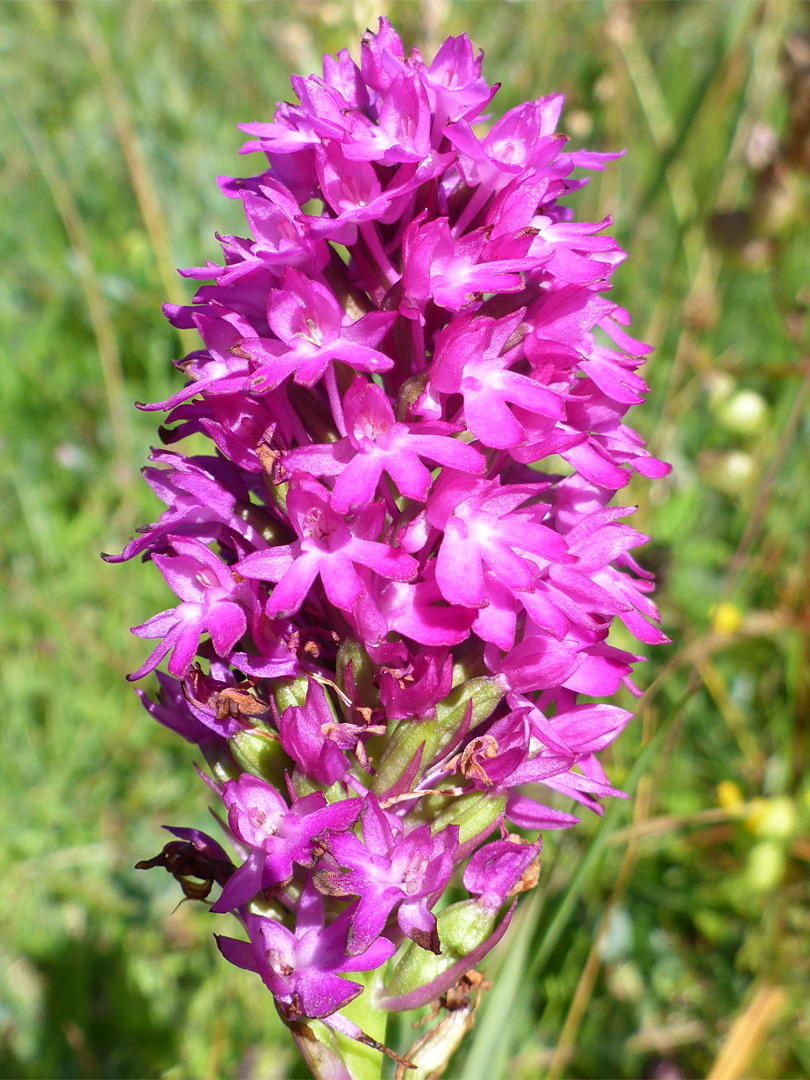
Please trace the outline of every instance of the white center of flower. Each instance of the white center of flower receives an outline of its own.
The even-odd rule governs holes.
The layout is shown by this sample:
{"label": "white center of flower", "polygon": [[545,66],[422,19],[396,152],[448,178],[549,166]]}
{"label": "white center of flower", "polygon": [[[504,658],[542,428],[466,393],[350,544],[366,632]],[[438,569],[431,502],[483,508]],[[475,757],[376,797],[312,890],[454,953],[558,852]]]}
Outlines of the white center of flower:
{"label": "white center of flower", "polygon": [[369,413],[365,413],[358,417],[353,424],[352,432],[356,440],[359,442],[365,437],[375,440],[390,429],[390,425],[385,422],[381,417],[376,417]]}
{"label": "white center of flower", "polygon": [[257,806],[249,806],[247,810],[247,816],[251,826],[256,830],[254,841],[260,841],[264,838],[274,836],[282,823],[284,814],[280,812],[273,812]]}
{"label": "white center of flower", "polygon": [[329,526],[321,509],[315,507],[308,510],[304,516],[304,523],[302,531],[303,537],[317,541],[323,540],[330,536],[333,530]]}
{"label": "white center of flower", "polygon": [[323,341],[323,334],[321,329],[315,319],[310,315],[305,315],[304,322],[306,327],[306,331],[300,331],[296,336],[300,337],[310,342],[316,346],[321,346]]}

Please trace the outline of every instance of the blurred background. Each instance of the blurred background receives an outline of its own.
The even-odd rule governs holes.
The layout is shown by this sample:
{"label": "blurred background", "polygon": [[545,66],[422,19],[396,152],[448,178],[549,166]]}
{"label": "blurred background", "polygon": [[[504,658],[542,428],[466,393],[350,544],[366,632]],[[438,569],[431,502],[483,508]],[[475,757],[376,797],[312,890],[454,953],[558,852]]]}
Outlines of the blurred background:
{"label": "blurred background", "polygon": [[[282,1078],[304,1073],[258,979],[219,960],[204,905],[183,904],[169,875],[132,869],[163,846],[162,823],[207,826],[205,791],[193,773],[191,749],[147,719],[124,678],[145,654],[128,629],[165,605],[163,580],[140,565],[108,566],[98,560],[162,510],[139,479],[156,421],[131,405],[162,398],[179,385],[169,360],[190,348],[160,316],[162,300],[186,301],[194,290],[173,271],[220,255],[212,232],[242,232],[239,207],[219,195],[214,176],[259,172],[259,160],[239,158],[237,122],[271,118],[274,101],[290,97],[289,74],[318,71],[322,52],[358,48],[360,32],[384,11],[409,43],[431,52],[447,34],[465,32],[486,51],[485,75],[503,83],[494,112],[560,88],[568,97],[562,125],[576,147],[629,150],[574,200],[583,221],[610,214],[629,259],[615,276],[615,297],[633,313],[635,333],[657,347],[646,371],[652,394],[632,422],[674,468],[668,480],[630,490],[639,528],[655,537],[642,559],[659,574],[658,597],[671,646],[650,650],[637,717],[604,763],[631,800],[546,841],[541,881],[486,969],[495,982],[448,1076],[482,1077],[791,1077],[810,1074],[810,784],[807,773],[810,696],[810,461],[808,435],[810,256],[810,8],[799,2],[470,3],[204,2],[61,3],[32,0],[0,4],[0,245],[4,266],[0,303],[0,497],[4,526],[0,559],[3,750],[0,768],[0,1075],[7,1077]],[[401,1022],[390,1038],[403,1051],[416,1036]]]}

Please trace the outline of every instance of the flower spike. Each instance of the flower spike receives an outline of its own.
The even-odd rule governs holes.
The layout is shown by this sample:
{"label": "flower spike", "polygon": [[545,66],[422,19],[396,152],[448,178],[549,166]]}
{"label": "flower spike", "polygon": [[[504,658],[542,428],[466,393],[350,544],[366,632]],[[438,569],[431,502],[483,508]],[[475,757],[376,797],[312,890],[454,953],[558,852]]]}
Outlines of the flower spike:
{"label": "flower spike", "polygon": [[[596,759],[631,719],[609,700],[643,657],[617,647],[608,636],[615,619],[645,646],[664,642],[649,575],[630,553],[649,539],[626,522],[635,508],[611,504],[634,471],[651,480],[668,472],[624,420],[648,390],[638,371],[649,348],[628,334],[629,315],[611,299],[611,278],[626,256],[607,233],[611,218],[581,223],[561,201],[617,155],[571,152],[558,128],[563,96],[553,94],[511,109],[481,135],[481,117],[496,93],[466,35],[448,38],[432,60],[407,52],[390,23],[363,37],[358,64],[344,51],[324,58],[322,74],[292,78],[297,104],[280,104],[271,121],[246,124],[246,152],[264,155],[254,177],[219,179],[221,191],[245,209],[245,235],[219,237],[224,260],[183,272],[200,284],[190,304],[164,309],[173,326],[198,330],[202,345],[178,363],[186,384],[152,409],[170,411],[160,436],[173,446],[192,434],[214,444],[208,456],[156,450],[144,477],[167,507],[113,562],[140,555],[159,569],[178,602],[132,629],[157,644],[130,679],[141,679],[166,660],[158,702],[137,691],[149,715],[201,749],[233,862],[217,842],[195,830],[178,830],[159,856],[140,865],[170,869],[189,897],[211,901],[211,912],[236,917],[243,934],[216,936],[226,960],[259,976],[316,1077],[354,1080],[345,1037],[388,1054],[379,1015],[445,1001],[506,933],[520,893],[537,886],[543,832],[574,826],[574,803],[600,814],[602,799],[621,797]],[[561,477],[551,455],[565,459],[571,475]],[[447,904],[450,883],[463,897]]]}

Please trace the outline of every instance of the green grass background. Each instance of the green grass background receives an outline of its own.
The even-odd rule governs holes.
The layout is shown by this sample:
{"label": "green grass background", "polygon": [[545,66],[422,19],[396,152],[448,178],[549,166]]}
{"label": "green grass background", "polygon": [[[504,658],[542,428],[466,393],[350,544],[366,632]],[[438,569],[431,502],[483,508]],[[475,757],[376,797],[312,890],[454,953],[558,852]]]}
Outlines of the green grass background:
{"label": "green grass background", "polygon": [[[496,111],[554,89],[567,92],[563,126],[578,146],[629,151],[577,197],[578,217],[593,220],[609,211],[629,259],[615,276],[615,296],[633,312],[635,331],[657,346],[648,370],[652,395],[633,421],[675,470],[665,482],[633,485],[638,526],[655,537],[644,558],[660,575],[659,599],[671,646],[650,651],[639,716],[606,759],[608,772],[634,799],[546,843],[540,884],[486,968],[495,983],[448,1075],[458,1077],[789,1077],[810,1074],[810,802],[807,776],[810,606],[807,305],[810,258],[806,176],[787,167],[769,184],[757,179],[756,145],[782,140],[802,82],[785,78],[785,41],[808,28],[808,7],[797,3],[440,3],[386,3],[405,40],[431,50],[449,33],[467,32],[486,51],[486,76],[503,84]],[[126,630],[164,605],[160,577],[139,564],[113,568],[98,561],[158,510],[137,474],[154,436],[154,418],[132,409],[133,400],[159,400],[179,384],[168,360],[184,347],[160,314],[160,301],[191,296],[172,268],[219,257],[212,231],[240,232],[239,209],[219,195],[214,177],[259,169],[238,154],[237,122],[271,117],[274,101],[289,97],[288,74],[318,70],[320,53],[356,44],[383,5],[340,3],[59,3],[35,0],[0,4],[0,353],[2,554],[0,558],[0,657],[3,742],[0,772],[0,1073],[4,1077],[296,1077],[304,1072],[258,980],[218,959],[205,909],[184,904],[168,874],[136,874],[132,864],[162,847],[161,823],[206,825],[206,794],[191,768],[192,751],[146,719],[125,679],[145,650]],[[389,1033],[402,1051],[415,1037],[401,1021]]]}

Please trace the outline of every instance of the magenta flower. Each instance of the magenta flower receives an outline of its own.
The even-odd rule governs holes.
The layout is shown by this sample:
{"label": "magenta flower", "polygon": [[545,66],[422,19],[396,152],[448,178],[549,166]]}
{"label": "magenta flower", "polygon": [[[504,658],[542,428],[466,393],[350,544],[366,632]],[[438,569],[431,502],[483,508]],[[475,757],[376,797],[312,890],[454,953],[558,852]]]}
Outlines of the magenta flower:
{"label": "magenta flower", "polygon": [[363,952],[349,956],[344,952],[348,912],[325,927],[324,899],[308,884],[299,902],[294,933],[274,920],[253,915],[246,918],[249,943],[226,937],[217,937],[217,943],[224,956],[239,967],[258,973],[272,994],[283,1016],[289,1020],[305,1017],[313,1019],[330,1017],[362,992],[362,985],[338,977],[345,973],[377,968],[391,956],[395,946],[386,938],[378,938]]}
{"label": "magenta flower", "polygon": [[350,920],[346,948],[349,955],[364,952],[382,933],[393,911],[397,909],[397,921],[403,933],[434,953],[439,953],[440,945],[436,929],[436,919],[429,909],[444,889],[454,866],[454,853],[458,847],[458,825],[448,826],[432,837],[428,826],[421,826],[403,835],[403,826],[397,816],[386,814],[373,795],[368,795],[363,821],[362,841],[352,833],[334,834],[324,845],[339,867],[336,871],[326,867],[318,871],[315,877],[316,886],[328,896],[358,896],[360,901]]}
{"label": "magenta flower", "polygon": [[464,422],[484,446],[502,449],[519,446],[527,441],[527,432],[520,420],[535,415],[552,420],[563,420],[565,416],[564,395],[530,376],[508,370],[509,365],[525,358],[519,346],[509,350],[509,340],[518,328],[525,313],[522,309],[516,314],[500,321],[483,318],[462,320],[450,324],[439,336],[430,378],[432,387],[444,394],[461,393],[464,401]]}
{"label": "magenta flower", "polygon": [[288,266],[281,281],[281,287],[271,293],[267,308],[267,322],[276,339],[261,339],[260,344],[242,346],[259,362],[250,381],[250,391],[272,390],[293,373],[296,381],[309,387],[332,371],[330,364],[340,361],[357,370],[376,372],[391,369],[394,361],[374,347],[386,334],[397,316],[387,313],[370,313],[355,321],[347,321],[334,297],[326,287],[308,279],[298,271]]}
{"label": "magenta flower", "polygon": [[396,422],[390,402],[384,392],[375,384],[356,379],[344,396],[344,416],[348,434],[345,439],[323,446],[302,447],[291,452],[284,461],[285,470],[290,473],[301,471],[314,475],[336,477],[332,493],[332,508],[343,515],[355,507],[367,505],[373,501],[382,474],[387,472],[402,496],[424,502],[432,484],[431,473],[422,458],[471,474],[480,475],[485,471],[485,460],[478,450],[449,436],[464,430],[462,425],[453,425],[439,421],[407,424]]}
{"label": "magenta flower", "polygon": [[342,741],[333,715],[327,703],[325,692],[312,679],[308,685],[304,706],[290,706],[277,721],[281,746],[303,774],[329,788],[347,773],[350,764],[337,745]]}
{"label": "magenta flower", "polygon": [[463,875],[463,885],[471,894],[480,896],[482,903],[498,910],[540,853],[541,844],[539,840],[534,843],[520,843],[506,840],[492,842],[481,848],[470,858]]}
{"label": "magenta flower", "polygon": [[446,218],[425,222],[426,210],[407,227],[402,240],[402,300],[399,308],[401,315],[424,322],[426,305],[431,299],[440,307],[456,313],[476,304],[486,292],[516,292],[522,290],[523,282],[520,272],[530,269],[536,262],[532,259],[505,259],[491,258],[484,261],[481,257],[489,241],[489,230],[481,229],[455,241]]}
{"label": "magenta flower", "polygon": [[388,579],[407,580],[415,576],[417,565],[412,557],[372,538],[378,536],[383,521],[384,509],[381,503],[369,504],[351,525],[330,506],[329,493],[319,484],[306,478],[293,478],[287,501],[290,520],[299,538],[298,542],[252,553],[239,563],[237,569],[243,577],[277,582],[270,599],[268,615],[293,614],[299,609],[315,579],[320,575],[326,597],[338,608],[350,613],[365,589],[355,567],[361,565]]}
{"label": "magenta flower", "polygon": [[442,534],[436,562],[436,578],[445,600],[468,608],[488,606],[490,582],[495,578],[512,594],[533,591],[538,567],[558,563],[572,563],[574,559],[560,535],[542,523],[549,504],[523,505],[543,491],[543,485],[513,485],[505,487],[487,479],[471,483],[449,475],[445,483],[438,484],[428,505],[427,518]]}
{"label": "magenta flower", "polygon": [[168,669],[171,675],[181,676],[187,671],[197,650],[201,633],[208,631],[217,654],[223,656],[229,653],[247,630],[246,611],[252,608],[251,588],[237,580],[231,570],[212,551],[199,541],[171,535],[168,540],[176,556],[154,556],[154,560],[169,585],[182,601],[176,608],[164,611],[131,631],[139,637],[163,639],[139,669],[127,678],[134,680],[140,678],[153,669],[171,651]]}
{"label": "magenta flower", "polygon": [[223,802],[228,811],[228,823],[234,838],[248,849],[249,855],[230,880],[212,911],[226,911],[246,903],[261,890],[286,884],[293,875],[293,865],[310,866],[315,862],[316,845],[332,830],[343,831],[357,819],[363,807],[360,799],[348,799],[328,805],[320,791],[296,800],[289,808],[283,797],[269,784],[245,773],[237,781],[227,781],[223,790]]}
{"label": "magenta flower", "polygon": [[[206,783],[227,814],[223,829],[237,856],[234,865],[190,833],[150,863],[178,871],[182,861],[204,872],[200,896],[219,886],[212,912],[234,914],[249,937],[217,939],[227,960],[260,976],[317,1075],[351,1080],[351,1068],[313,1020],[384,1052],[355,1019],[436,1002],[505,935],[518,894],[536,885],[542,832],[575,825],[574,803],[600,814],[602,799],[620,796],[597,759],[631,717],[609,701],[641,659],[608,636],[616,619],[645,646],[664,642],[650,576],[631,553],[649,539],[624,521],[634,509],[610,503],[635,472],[653,480],[667,472],[624,419],[648,390],[638,371],[649,348],[628,334],[629,316],[612,298],[612,275],[626,257],[601,221],[575,221],[567,198],[616,155],[569,151],[557,127],[563,103],[558,93],[518,106],[480,132],[494,93],[466,36],[448,38],[432,61],[407,51],[386,19],[363,39],[359,66],[346,51],[324,59],[323,74],[292,79],[297,102],[280,104],[271,121],[246,124],[246,152],[264,154],[257,176],[220,179],[221,192],[244,208],[247,235],[219,237],[223,259],[183,272],[201,283],[190,304],[164,308],[173,326],[198,330],[202,346],[177,363],[186,384],[152,409],[170,410],[160,436],[174,447],[191,434],[214,444],[209,456],[156,451],[144,475],[167,509],[111,562],[140,555],[158,567],[179,602],[132,630],[158,643],[131,679],[141,678],[166,660],[157,703],[138,693],[151,716],[199,748],[213,776]],[[340,1010],[358,996],[351,1022]],[[364,986],[343,976],[367,970]]]}

